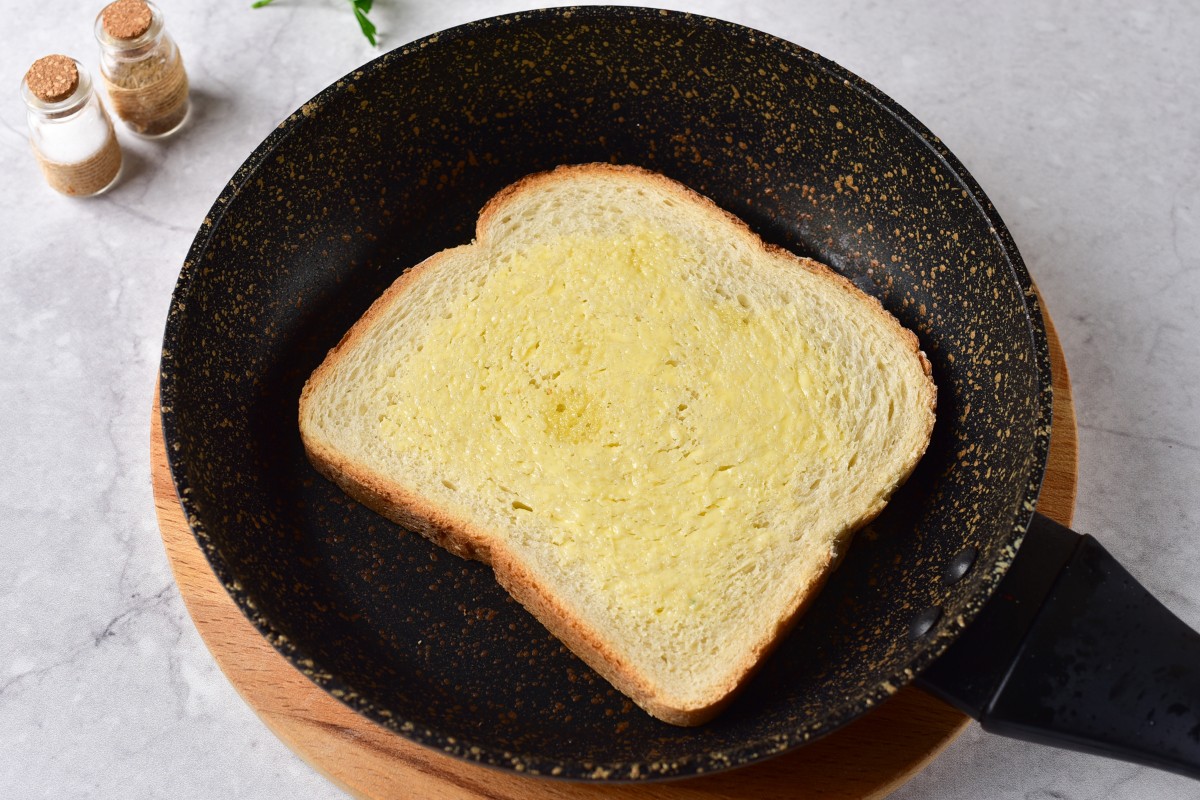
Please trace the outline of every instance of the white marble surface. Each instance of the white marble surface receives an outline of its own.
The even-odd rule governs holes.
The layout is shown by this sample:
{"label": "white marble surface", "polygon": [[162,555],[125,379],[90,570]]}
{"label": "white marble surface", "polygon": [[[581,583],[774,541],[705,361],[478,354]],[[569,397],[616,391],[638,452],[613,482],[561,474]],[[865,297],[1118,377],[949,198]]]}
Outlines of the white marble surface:
{"label": "white marble surface", "polygon": [[[173,283],[195,230],[227,178],[276,123],[331,81],[378,54],[362,40],[343,0],[287,0],[254,12],[248,0],[214,3],[161,0],[191,72],[195,110],[188,128],[167,142],[149,143],[123,135],[128,167],[119,185],[100,199],[60,198],[44,186],[26,145],[18,82],[29,63],[48,52],[67,52],[95,68],[91,20],[102,3],[63,0],[52,5],[0,0],[0,76],[9,88],[0,110],[0,512],[0,798],[332,798],[345,796],[274,738],[230,688],[191,625],[167,565],[156,528],[148,476],[148,421],[162,329]],[[870,0],[741,3],[697,0],[663,3],[748,24],[814,49],[878,85],[939,134],[979,180],[1006,219],[1057,323],[1073,378],[1080,428],[1080,490],[1076,526],[1094,534],[1185,621],[1200,626],[1200,132],[1200,7],[1186,0],[1142,2],[881,3]],[[1200,784],[1149,769],[998,739],[973,728],[895,796],[902,798],[1134,799],[1200,797]],[[374,13],[386,49],[447,26],[534,4],[378,0]]]}

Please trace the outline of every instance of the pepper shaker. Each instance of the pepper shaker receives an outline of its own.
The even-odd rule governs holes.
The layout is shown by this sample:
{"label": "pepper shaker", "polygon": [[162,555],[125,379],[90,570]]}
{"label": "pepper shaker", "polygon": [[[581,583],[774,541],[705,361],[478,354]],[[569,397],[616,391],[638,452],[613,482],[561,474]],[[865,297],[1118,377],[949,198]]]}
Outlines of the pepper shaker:
{"label": "pepper shaker", "polygon": [[69,57],[56,54],[36,60],[22,79],[21,94],[26,104],[31,146],[48,184],[61,193],[74,196],[91,196],[104,191],[115,182],[120,171],[122,158],[111,120],[93,89],[90,77],[80,63]]}
{"label": "pepper shaker", "polygon": [[189,108],[189,82],[178,47],[165,29],[163,15],[154,4],[145,0],[116,0],[105,7],[96,18],[94,30],[101,52],[101,72],[115,114],[135,133],[148,137],[166,136],[179,128],[186,119]]}

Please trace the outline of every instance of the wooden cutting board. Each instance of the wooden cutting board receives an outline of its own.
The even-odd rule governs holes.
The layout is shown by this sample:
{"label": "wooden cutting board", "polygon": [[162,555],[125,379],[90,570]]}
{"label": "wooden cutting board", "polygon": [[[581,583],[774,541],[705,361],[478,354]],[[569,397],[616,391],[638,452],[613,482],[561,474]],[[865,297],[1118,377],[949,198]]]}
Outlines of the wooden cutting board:
{"label": "wooden cutting board", "polygon": [[[422,798],[437,800],[769,800],[800,797],[843,800],[884,797],[922,769],[970,723],[969,718],[916,688],[904,688],[886,703],[846,727],[814,743],[771,760],[726,773],[666,783],[603,785],[570,783],[531,778],[466,763],[414,744],[357,714],[312,683],[280,656],[244,617],[215,577],[188,527],[176,496],[167,463],[156,393],[151,422],[151,471],[158,519],[166,551],[188,611],[215,660],[242,697],[277,736],[316,769],[354,796],[371,799]],[[1046,316],[1054,381],[1054,417],[1048,466],[1038,510],[1065,524],[1070,524],[1076,496],[1076,424],[1070,383],[1057,334]]]}

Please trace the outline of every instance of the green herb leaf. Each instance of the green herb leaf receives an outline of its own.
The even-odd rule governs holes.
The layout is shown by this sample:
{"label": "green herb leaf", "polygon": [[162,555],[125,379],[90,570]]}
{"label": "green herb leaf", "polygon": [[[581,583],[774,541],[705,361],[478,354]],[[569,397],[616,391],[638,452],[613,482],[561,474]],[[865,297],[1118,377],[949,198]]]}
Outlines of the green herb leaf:
{"label": "green herb leaf", "polygon": [[351,0],[355,16],[359,23],[362,32],[372,46],[376,46],[376,26],[371,22],[367,16],[373,4],[373,0]]}
{"label": "green herb leaf", "polygon": [[[363,34],[372,46],[377,46],[376,36],[377,28],[366,15],[372,10],[373,0],[350,0],[353,12]],[[257,0],[252,4],[252,8],[260,8],[271,4],[275,0]]]}

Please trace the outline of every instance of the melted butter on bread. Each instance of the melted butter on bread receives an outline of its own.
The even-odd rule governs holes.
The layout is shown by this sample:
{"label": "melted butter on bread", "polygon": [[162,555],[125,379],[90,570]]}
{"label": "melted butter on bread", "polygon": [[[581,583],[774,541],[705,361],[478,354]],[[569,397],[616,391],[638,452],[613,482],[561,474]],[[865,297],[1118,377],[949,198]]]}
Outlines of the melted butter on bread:
{"label": "melted butter on bread", "polygon": [[725,612],[719,600],[741,562],[762,557],[783,540],[803,535],[803,528],[781,527],[771,519],[781,496],[803,492],[806,476],[848,456],[846,433],[828,388],[846,379],[831,352],[795,333],[803,308],[779,296],[754,301],[690,280],[702,252],[669,232],[638,223],[627,235],[551,237],[507,260],[453,315],[436,321],[401,374],[388,378],[389,405],[379,428],[395,449],[437,452],[456,486],[468,486],[503,511],[515,510],[539,520],[527,532],[558,548],[570,571],[581,573],[625,615],[683,617]]}

